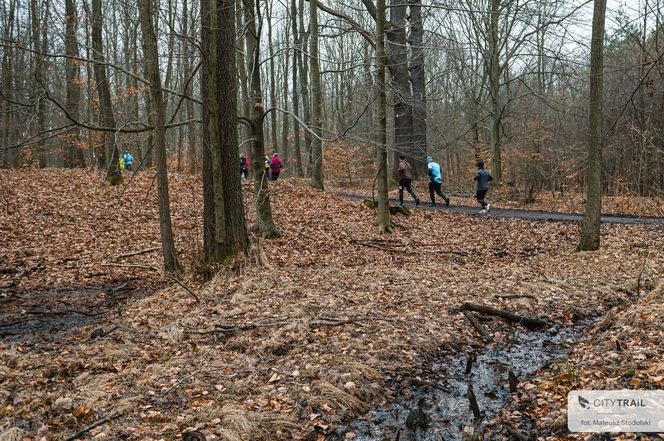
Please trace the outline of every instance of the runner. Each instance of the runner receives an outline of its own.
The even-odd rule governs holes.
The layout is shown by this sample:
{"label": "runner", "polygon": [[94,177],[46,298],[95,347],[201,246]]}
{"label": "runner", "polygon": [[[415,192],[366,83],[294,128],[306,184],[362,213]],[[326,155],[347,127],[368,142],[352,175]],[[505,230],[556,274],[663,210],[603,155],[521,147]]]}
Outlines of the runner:
{"label": "runner", "polygon": [[429,190],[431,201],[431,206],[435,206],[435,193],[444,199],[445,203],[445,206],[449,206],[450,201],[441,190],[442,178],[440,165],[438,163],[434,162],[432,156],[427,156],[428,169],[429,179]]}
{"label": "runner", "polygon": [[486,203],[485,198],[489,188],[489,181],[493,181],[493,178],[485,168],[484,170],[484,162],[481,160],[477,162],[477,167],[478,169],[474,178],[475,181],[477,181],[477,186],[476,197],[478,201],[481,205],[483,209],[478,213],[485,214],[489,212],[491,208],[491,204]]}
{"label": "runner", "polygon": [[404,206],[403,205],[403,193],[404,187],[415,201],[416,205],[420,205],[420,200],[416,193],[412,187],[412,167],[406,159],[404,155],[400,155],[400,160],[397,172],[399,177],[399,195],[400,205]]}

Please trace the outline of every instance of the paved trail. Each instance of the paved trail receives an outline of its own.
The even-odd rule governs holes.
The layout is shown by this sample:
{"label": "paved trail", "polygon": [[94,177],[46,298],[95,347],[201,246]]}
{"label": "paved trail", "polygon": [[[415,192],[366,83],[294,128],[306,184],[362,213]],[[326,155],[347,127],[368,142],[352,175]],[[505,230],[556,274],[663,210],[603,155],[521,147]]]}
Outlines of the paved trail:
{"label": "paved trail", "polygon": [[[494,208],[493,205],[489,213],[481,216],[525,219],[530,220],[553,221],[564,221],[581,222],[583,218],[582,214],[561,213],[527,210]],[[664,218],[652,217],[642,217],[619,215],[604,215],[600,218],[602,223],[621,224],[633,224],[660,225],[664,226]],[[403,204],[410,208],[416,208],[421,210],[450,212],[479,215],[479,206],[451,205],[447,208],[441,203],[432,208],[429,203],[422,202],[417,208],[413,201],[408,201]],[[346,199],[363,200],[367,196],[345,193],[334,193],[337,195]],[[398,199],[390,199],[390,203],[394,205],[398,205]]]}

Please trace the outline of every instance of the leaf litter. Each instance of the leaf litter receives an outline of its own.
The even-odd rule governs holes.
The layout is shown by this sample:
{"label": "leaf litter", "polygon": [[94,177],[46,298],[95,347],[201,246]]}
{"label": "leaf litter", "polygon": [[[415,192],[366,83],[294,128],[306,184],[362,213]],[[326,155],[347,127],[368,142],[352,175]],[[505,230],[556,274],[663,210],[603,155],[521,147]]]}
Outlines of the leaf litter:
{"label": "leaf litter", "polygon": [[[377,235],[372,211],[361,204],[309,189],[304,181],[293,179],[271,185],[273,212],[283,237],[265,242],[254,238],[254,247],[265,253],[266,266],[249,264],[236,271],[222,271],[207,284],[186,280],[202,299],[199,305],[178,285],[169,286],[153,270],[105,267],[108,257],[159,246],[158,218],[153,194],[149,194],[153,172],[140,173],[124,188],[112,190],[100,183],[101,176],[87,171],[0,171],[3,186],[12,189],[8,210],[0,211],[0,265],[21,268],[40,262],[45,267],[31,274],[1,274],[0,283],[10,286],[8,297],[54,288],[129,283],[131,287],[151,287],[159,292],[127,299],[92,323],[53,336],[45,331],[26,341],[7,339],[0,346],[0,435],[19,430],[30,439],[61,439],[105,417],[118,415],[84,435],[96,439],[174,439],[185,431],[200,430],[210,439],[303,439],[334,432],[373,407],[395,400],[413,384],[429,386],[430,379],[419,369],[427,359],[477,343],[480,338],[456,308],[468,300],[566,324],[608,312],[618,318],[607,328],[598,323],[572,351],[569,362],[549,367],[524,384],[491,430],[500,433],[500,421],[521,421],[521,415],[528,414],[547,439],[582,439],[580,435],[558,434],[568,388],[584,386],[656,387],[662,376],[662,304],[660,282],[664,260],[662,229],[655,226],[602,225],[603,249],[594,253],[575,253],[579,225],[415,211],[411,218],[396,217],[397,231],[388,237]],[[176,242],[184,261],[194,263],[201,246],[201,179],[175,175],[170,177]],[[160,251],[129,257],[124,262],[160,266]],[[513,326],[494,321],[486,325],[498,342]],[[622,342],[607,363],[607,329]],[[20,314],[20,301],[5,304],[5,314]],[[253,218],[249,184],[245,184],[248,218]],[[356,241],[386,244],[384,249],[364,246]],[[78,265],[68,265],[67,258],[77,258]]]}

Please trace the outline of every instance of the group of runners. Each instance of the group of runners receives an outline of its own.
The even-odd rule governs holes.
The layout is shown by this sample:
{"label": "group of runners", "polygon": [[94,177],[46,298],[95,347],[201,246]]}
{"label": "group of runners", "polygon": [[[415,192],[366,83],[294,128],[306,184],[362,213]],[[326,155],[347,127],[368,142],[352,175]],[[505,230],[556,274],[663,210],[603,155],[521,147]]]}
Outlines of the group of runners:
{"label": "group of runners", "polygon": [[[450,206],[450,200],[442,191],[442,175],[440,166],[431,156],[427,156],[428,180],[428,188],[432,206],[436,205],[435,195],[440,196],[444,201],[446,206]],[[477,182],[476,198],[482,207],[480,213],[483,214],[490,212],[491,205],[484,200],[489,188],[489,182],[494,179],[484,167],[484,161],[477,161],[477,171],[473,180]],[[404,155],[401,155],[399,165],[397,171],[399,178],[399,201],[402,206],[404,189],[413,197],[416,205],[420,205],[420,200],[412,186],[412,167]]]}
{"label": "group of runners", "polygon": [[[428,188],[432,206],[436,205],[435,195],[441,196],[446,206],[450,206],[450,200],[442,191],[442,175],[440,166],[431,156],[427,156],[428,180]],[[405,189],[413,198],[416,205],[420,205],[420,200],[412,185],[412,167],[404,155],[401,155],[397,171],[399,179],[399,199],[401,206],[404,203],[403,196]],[[494,179],[484,167],[484,161],[477,161],[477,171],[473,180],[477,182],[476,198],[482,208],[480,214],[488,213],[492,206],[484,200],[489,188],[489,182]],[[271,160],[267,155],[264,158],[264,167],[263,176],[272,181],[277,180],[283,167],[278,153],[274,153]],[[248,179],[249,169],[249,157],[243,154],[240,157],[240,174],[241,178]]]}
{"label": "group of runners", "polygon": [[[264,160],[263,178],[266,178],[272,181],[277,181],[278,178],[283,167],[278,153],[275,152],[271,160],[266,154]],[[240,177],[244,179],[248,179],[249,171],[249,157],[243,154],[240,157]]]}

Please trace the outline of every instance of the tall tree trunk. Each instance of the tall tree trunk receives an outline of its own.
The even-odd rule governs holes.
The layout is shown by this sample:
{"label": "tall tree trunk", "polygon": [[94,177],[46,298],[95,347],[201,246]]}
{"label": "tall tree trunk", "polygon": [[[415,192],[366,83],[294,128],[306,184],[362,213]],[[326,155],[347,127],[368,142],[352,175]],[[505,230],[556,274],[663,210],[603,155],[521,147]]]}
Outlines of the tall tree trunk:
{"label": "tall tree trunk", "polygon": [[[103,126],[114,129],[116,125],[112,107],[111,95],[106,70],[102,36],[102,0],[92,0],[92,25],[91,34],[94,64],[94,69],[95,79],[101,110]],[[112,185],[120,185],[123,181],[119,168],[119,153],[115,143],[114,133],[110,132],[104,132],[105,157],[109,159],[106,165],[106,180]]]}
{"label": "tall tree trunk", "polygon": [[589,125],[588,148],[587,177],[586,204],[583,222],[581,240],[576,250],[581,251],[599,250],[600,243],[601,197],[602,193],[601,170],[602,149],[603,91],[603,49],[605,22],[606,0],[594,0],[594,8],[592,30],[591,53],[590,91],[589,100]]}
{"label": "tall tree trunk", "polygon": [[[300,60],[302,47],[300,41],[297,24],[297,8],[295,0],[291,0],[291,18],[294,46],[292,61],[292,86],[293,94],[292,98],[293,108],[292,112],[296,115],[300,115],[299,110],[298,75],[298,58]],[[300,126],[297,120],[293,117],[293,155],[295,158],[295,165],[296,169],[294,174],[298,177],[303,177],[303,173],[302,160],[300,146]]]}
{"label": "tall tree trunk", "polygon": [[[44,66],[45,60],[42,54],[47,53],[48,30],[47,26],[48,20],[49,1],[40,4],[44,6],[43,19],[42,24],[38,7],[36,0],[31,0],[30,4],[32,24],[34,59],[34,70],[35,90],[38,95],[36,109],[37,131],[42,132],[45,128],[45,100],[41,95],[41,89],[46,87],[44,75]],[[46,168],[46,146],[43,141],[36,143],[33,149],[33,161],[36,161],[39,168]]]}
{"label": "tall tree trunk", "polygon": [[377,224],[379,233],[392,232],[389,204],[387,182],[387,131],[385,69],[385,0],[377,0],[376,7],[376,85],[378,97],[378,132],[376,152],[377,182],[378,191],[377,212]]}
{"label": "tall tree trunk", "polygon": [[138,0],[139,19],[142,33],[142,44],[150,85],[150,92],[153,104],[154,124],[154,145],[156,164],[156,174],[160,227],[160,233],[165,271],[170,273],[180,271],[172,228],[168,184],[167,159],[165,141],[165,108],[163,102],[163,95],[160,74],[157,41],[153,25],[152,0]]}
{"label": "tall tree trunk", "polygon": [[[184,94],[189,95],[192,93],[192,87],[193,79],[190,79],[193,73],[193,65],[194,55],[189,42],[189,20],[188,1],[183,1],[183,32],[185,37],[183,43],[184,69],[184,80],[187,85],[184,90]],[[195,135],[195,124],[190,122],[187,126],[187,151],[189,167],[189,174],[194,175],[196,172],[196,158]],[[186,115],[186,119],[190,121],[194,119],[194,112],[193,101],[190,99],[186,99],[185,107]]]}
{"label": "tall tree trunk", "polygon": [[[81,93],[80,78],[80,70],[78,62],[73,59],[78,57],[77,26],[77,15],[76,0],[65,0],[65,20],[66,24],[65,47],[67,58],[65,63],[67,88],[66,93],[66,104],[67,112],[73,117],[78,120],[80,109],[80,97]],[[85,162],[83,152],[80,145],[80,134],[79,129],[77,126],[69,133],[67,137],[63,154],[65,167],[85,167]]]}
{"label": "tall tree trunk", "polygon": [[[7,99],[0,100],[0,141],[2,145],[7,146],[12,144],[11,128],[12,124],[11,119],[11,105],[9,101],[13,96],[13,49],[8,45],[3,48],[2,67],[2,92]],[[7,25],[2,34],[6,41],[13,37],[13,26],[15,11],[16,0],[10,0],[9,7]],[[15,166],[14,155],[14,149],[3,149],[2,164],[3,169]]]}
{"label": "tall tree trunk", "polygon": [[[282,160],[286,168],[286,172],[289,173],[289,165],[291,157],[291,150],[289,147],[288,139],[289,129],[289,119],[288,114],[283,113],[282,117],[281,138]],[[288,100],[289,94],[288,73],[289,63],[289,59],[286,55],[283,62],[283,96],[284,110],[289,111],[289,104]]]}
{"label": "tall tree trunk", "polygon": [[[309,97],[308,62],[308,57],[301,53],[308,47],[309,31],[305,30],[304,21],[304,0],[299,0],[300,46],[300,51],[298,51],[298,66],[300,89],[300,93],[302,98],[303,120],[304,124],[309,128],[311,124],[311,110]],[[304,133],[305,167],[305,176],[310,178],[312,170],[311,149],[312,138],[310,131],[305,129]]]}
{"label": "tall tree trunk", "polygon": [[280,233],[273,221],[269,194],[268,177],[264,167],[264,122],[265,112],[261,86],[260,59],[260,37],[258,33],[256,24],[257,4],[254,0],[243,0],[243,9],[245,21],[247,66],[249,82],[249,95],[246,99],[250,103],[248,116],[252,149],[251,160],[254,173],[256,199],[256,222],[251,228],[260,235],[266,237],[279,237]]}
{"label": "tall tree trunk", "polygon": [[502,179],[501,140],[501,125],[502,109],[500,95],[501,72],[500,67],[500,45],[498,31],[498,27],[500,16],[500,9],[501,0],[491,0],[488,41],[489,59],[489,86],[491,102],[490,142],[492,173],[499,186]]}
{"label": "tall tree trunk", "polygon": [[408,51],[406,34],[407,12],[407,0],[391,0],[390,11],[390,19],[385,28],[386,36],[388,41],[387,50],[387,64],[392,80],[394,103],[394,128],[395,144],[393,152],[392,174],[396,179],[400,153],[412,158],[413,152],[412,135],[413,131],[412,108],[412,100],[408,68]]}
{"label": "tall tree trunk", "polygon": [[223,185],[223,196],[225,215],[224,236],[224,253],[221,263],[225,263],[247,250],[248,240],[241,183],[238,174],[238,143],[237,126],[238,122],[237,113],[237,89],[238,79],[235,61],[235,0],[215,0],[219,2],[218,13],[217,50],[216,55],[218,59],[216,80],[217,86],[216,104],[221,164],[218,174],[222,177]]}
{"label": "tall tree trunk", "polygon": [[202,65],[201,69],[202,127],[202,167],[203,189],[203,252],[205,262],[210,263],[216,261],[215,230],[215,208],[211,145],[211,119],[210,114],[211,102],[214,97],[211,94],[212,90],[210,86],[210,47],[211,33],[210,0],[200,0],[201,20],[201,43]]}
{"label": "tall tree trunk", "polygon": [[311,144],[312,163],[311,186],[324,191],[323,172],[323,154],[321,136],[322,138],[322,117],[323,109],[321,80],[319,62],[318,25],[318,13],[317,0],[310,0],[310,67],[312,103],[311,128],[314,135]]}
{"label": "tall tree trunk", "polygon": [[[275,68],[275,62],[272,29],[272,22],[273,0],[265,0],[267,13],[266,15],[268,32],[268,42],[269,64],[270,86],[270,107],[276,107],[276,102],[277,96],[276,91]],[[277,113],[273,110],[270,114],[271,146],[274,151],[281,151],[282,147],[278,146],[277,129]]]}
{"label": "tall tree trunk", "polygon": [[410,18],[411,28],[409,45],[411,49],[411,54],[410,73],[413,101],[412,115],[413,145],[412,157],[413,161],[414,169],[417,173],[426,176],[427,171],[426,155],[427,157],[427,109],[425,75],[424,44],[424,23],[421,10],[422,6],[421,0],[410,0]]}

